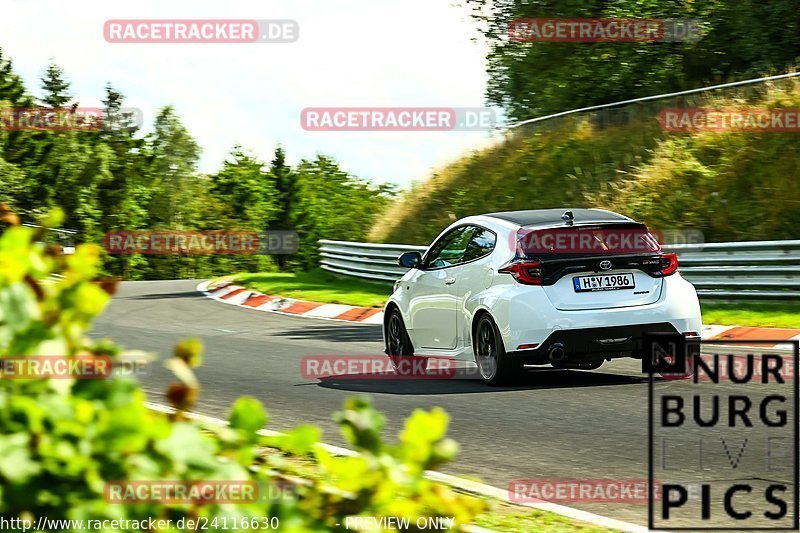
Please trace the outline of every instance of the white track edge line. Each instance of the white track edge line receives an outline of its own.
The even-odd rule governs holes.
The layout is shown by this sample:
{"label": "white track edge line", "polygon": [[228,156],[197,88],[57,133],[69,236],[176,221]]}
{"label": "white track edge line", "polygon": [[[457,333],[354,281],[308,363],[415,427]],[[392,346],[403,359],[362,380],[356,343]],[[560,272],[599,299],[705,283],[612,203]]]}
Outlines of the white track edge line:
{"label": "white track edge line", "polygon": [[[510,501],[508,491],[489,485],[436,471],[427,470],[424,475],[427,479],[448,485],[466,492],[500,500],[513,505],[533,508],[554,513],[575,520],[628,533],[645,533],[650,530],[646,527],[626,522],[562,505],[548,502],[534,503],[519,503]],[[211,425],[225,426],[229,423],[222,419],[192,412],[187,412],[190,418],[207,423]],[[350,456],[359,456],[358,452],[345,448],[324,443],[318,443],[322,448],[335,455]],[[145,402],[145,406],[152,410],[168,414],[173,413],[174,409],[169,406],[153,402]],[[285,433],[272,430],[262,429],[256,433],[263,436],[284,436]],[[472,526],[471,531],[488,531]]]}

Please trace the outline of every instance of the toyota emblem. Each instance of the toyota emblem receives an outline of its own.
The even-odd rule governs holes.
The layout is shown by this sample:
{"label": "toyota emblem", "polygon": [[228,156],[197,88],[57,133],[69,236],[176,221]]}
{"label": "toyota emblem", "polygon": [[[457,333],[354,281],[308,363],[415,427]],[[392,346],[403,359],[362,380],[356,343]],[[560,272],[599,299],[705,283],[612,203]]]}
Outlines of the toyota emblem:
{"label": "toyota emblem", "polygon": [[604,260],[599,263],[599,268],[603,270],[609,270],[612,268],[612,264],[610,260]]}

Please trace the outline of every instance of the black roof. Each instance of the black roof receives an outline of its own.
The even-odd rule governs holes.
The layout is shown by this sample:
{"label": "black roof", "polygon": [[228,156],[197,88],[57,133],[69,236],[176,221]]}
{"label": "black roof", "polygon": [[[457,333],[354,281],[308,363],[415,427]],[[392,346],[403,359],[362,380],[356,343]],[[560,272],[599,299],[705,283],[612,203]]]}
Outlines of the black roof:
{"label": "black roof", "polygon": [[483,215],[500,219],[522,226],[546,226],[564,224],[562,216],[566,211],[571,211],[574,216],[574,224],[582,224],[612,222],[634,222],[629,218],[613,212],[597,209],[554,208],[550,209],[527,210],[490,213]]}

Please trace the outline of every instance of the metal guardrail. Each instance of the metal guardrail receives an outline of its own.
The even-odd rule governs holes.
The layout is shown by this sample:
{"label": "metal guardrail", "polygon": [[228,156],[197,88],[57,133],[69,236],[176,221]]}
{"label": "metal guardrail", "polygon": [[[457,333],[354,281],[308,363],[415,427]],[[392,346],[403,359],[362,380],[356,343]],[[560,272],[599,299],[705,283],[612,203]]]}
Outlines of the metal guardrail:
{"label": "metal guardrail", "polygon": [[428,247],[396,244],[376,244],[328,240],[319,240],[320,247],[321,265],[323,269],[341,274],[375,280],[392,282],[400,278],[408,269],[399,266],[397,261],[400,254],[409,251],[418,251],[422,254]]}
{"label": "metal guardrail", "polygon": [[777,75],[749,79],[709,86],[669,93],[653,95],[586,107],[573,109],[520,121],[505,126],[506,129],[513,129],[525,125],[545,121],[564,116],[591,111],[595,111],[637,103],[640,103],[700,93],[714,90],[737,87],[770,81],[792,78],[800,76],[800,72],[791,72]]}
{"label": "metal guardrail", "polygon": [[[686,279],[693,283],[702,298],[745,299],[800,299],[800,240],[782,240],[674,245],[665,245],[664,250],[678,253],[681,272]],[[397,259],[401,253],[408,251],[424,252],[428,247],[397,244],[375,244],[343,241],[319,240],[322,269],[340,274],[378,281],[394,282],[408,270],[398,266]]]}
{"label": "metal guardrail", "polygon": [[[66,255],[75,254],[75,237],[79,231],[75,230],[51,228],[47,228],[47,232],[55,236],[55,238],[62,247],[62,253]],[[22,226],[33,228],[40,228],[43,226],[27,223],[23,223]]]}

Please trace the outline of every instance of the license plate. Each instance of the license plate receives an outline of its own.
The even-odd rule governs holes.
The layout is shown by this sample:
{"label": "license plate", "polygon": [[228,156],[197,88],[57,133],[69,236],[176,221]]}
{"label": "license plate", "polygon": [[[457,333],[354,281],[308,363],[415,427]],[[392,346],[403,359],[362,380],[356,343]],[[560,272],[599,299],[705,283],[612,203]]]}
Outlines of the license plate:
{"label": "license plate", "polygon": [[581,276],[573,277],[573,284],[576,292],[589,292],[613,290],[630,289],[635,288],[634,277],[632,273],[624,273],[622,274],[604,274],[588,276]]}

